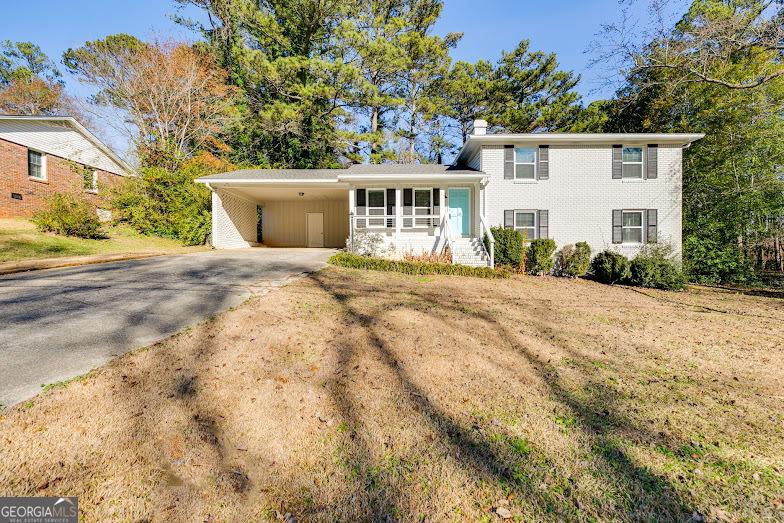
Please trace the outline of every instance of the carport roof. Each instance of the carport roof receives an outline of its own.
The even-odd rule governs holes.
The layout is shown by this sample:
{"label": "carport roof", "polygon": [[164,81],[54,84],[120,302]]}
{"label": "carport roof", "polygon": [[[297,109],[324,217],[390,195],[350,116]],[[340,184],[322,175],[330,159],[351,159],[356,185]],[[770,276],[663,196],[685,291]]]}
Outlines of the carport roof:
{"label": "carport roof", "polygon": [[460,168],[449,165],[437,164],[355,164],[345,169],[246,169],[200,177],[195,181],[204,183],[217,182],[268,181],[292,182],[309,181],[330,181],[337,182],[344,178],[347,180],[352,179],[376,176],[383,177],[447,175],[473,175],[479,177],[485,174],[480,171],[468,168]]}

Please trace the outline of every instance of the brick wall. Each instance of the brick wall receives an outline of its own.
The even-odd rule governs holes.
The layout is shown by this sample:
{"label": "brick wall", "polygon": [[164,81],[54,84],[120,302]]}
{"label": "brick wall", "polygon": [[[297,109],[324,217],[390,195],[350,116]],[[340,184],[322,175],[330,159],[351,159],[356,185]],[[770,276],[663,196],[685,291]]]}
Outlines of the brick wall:
{"label": "brick wall", "polygon": [[559,146],[551,145],[549,157],[549,179],[534,181],[505,180],[503,176],[503,146],[483,146],[481,158],[481,169],[489,175],[490,181],[483,194],[485,215],[490,226],[503,226],[504,210],[512,209],[533,210],[549,210],[549,237],[555,239],[559,247],[580,241],[587,241],[595,252],[609,248],[633,257],[640,249],[642,245],[612,244],[612,209],[658,209],[658,234],[660,241],[672,244],[678,256],[681,250],[682,220],[681,200],[682,190],[682,149],[678,146],[660,145],[658,153],[658,175],[657,179],[635,180],[612,179],[612,150],[610,145],[584,146]]}
{"label": "brick wall", "polygon": [[[46,180],[31,179],[28,175],[27,156],[27,147],[0,139],[0,218],[19,217],[29,217],[40,209],[45,198],[55,193],[63,193],[68,192],[84,196],[87,200],[99,207],[105,204],[104,194],[108,186],[119,181],[122,177],[105,171],[98,170],[99,194],[94,194],[84,189],[82,176],[74,170],[73,163],[59,157],[46,154]],[[12,193],[22,194],[22,200],[11,198]]]}

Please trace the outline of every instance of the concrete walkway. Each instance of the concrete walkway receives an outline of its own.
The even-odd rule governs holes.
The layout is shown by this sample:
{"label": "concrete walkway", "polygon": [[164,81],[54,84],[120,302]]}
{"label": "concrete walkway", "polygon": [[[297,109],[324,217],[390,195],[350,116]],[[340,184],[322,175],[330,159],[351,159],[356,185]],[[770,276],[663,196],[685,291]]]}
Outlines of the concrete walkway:
{"label": "concrete walkway", "polygon": [[257,290],[295,275],[320,269],[333,251],[328,249],[283,249],[259,248],[230,251],[213,251],[0,276],[0,405],[6,407],[31,397],[41,390],[42,385],[78,376],[108,361],[111,357],[154,342],[173,334],[188,325],[239,304]]}

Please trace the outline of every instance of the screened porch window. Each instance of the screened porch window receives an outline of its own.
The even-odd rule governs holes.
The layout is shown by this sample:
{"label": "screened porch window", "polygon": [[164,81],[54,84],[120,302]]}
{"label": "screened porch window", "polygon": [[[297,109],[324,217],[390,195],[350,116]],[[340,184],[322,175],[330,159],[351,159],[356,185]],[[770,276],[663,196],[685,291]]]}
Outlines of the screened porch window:
{"label": "screened porch window", "polygon": [[[385,227],[386,199],[386,193],[385,189],[367,189],[367,197],[368,225],[370,227]],[[373,216],[378,216],[378,218],[373,218]]]}
{"label": "screened porch window", "polygon": [[[432,211],[432,191],[429,187],[428,189],[414,189],[414,216],[430,215]],[[415,218],[416,222],[415,226],[422,227],[427,227],[431,226],[431,222],[430,218]]]}

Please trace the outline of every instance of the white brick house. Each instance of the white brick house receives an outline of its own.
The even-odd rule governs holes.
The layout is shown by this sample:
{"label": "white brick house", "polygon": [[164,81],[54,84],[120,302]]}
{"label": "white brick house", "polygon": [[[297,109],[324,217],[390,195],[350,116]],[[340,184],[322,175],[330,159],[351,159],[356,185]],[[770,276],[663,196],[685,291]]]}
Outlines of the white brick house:
{"label": "white brick house", "polygon": [[[392,255],[440,251],[449,245],[455,262],[477,265],[493,264],[480,239],[494,226],[515,227],[530,238],[553,238],[559,246],[586,240],[595,252],[610,248],[632,257],[648,242],[667,241],[680,255],[681,239],[682,149],[704,136],[700,134],[485,134],[486,123],[478,120],[453,165],[352,165],[349,169],[322,170],[245,170],[199,178],[213,191],[213,246],[220,248],[253,247],[260,238],[265,245],[297,247],[344,247],[346,239],[369,233],[380,235]],[[263,217],[260,228],[256,216]]]}

